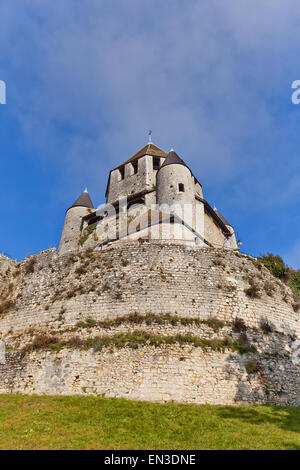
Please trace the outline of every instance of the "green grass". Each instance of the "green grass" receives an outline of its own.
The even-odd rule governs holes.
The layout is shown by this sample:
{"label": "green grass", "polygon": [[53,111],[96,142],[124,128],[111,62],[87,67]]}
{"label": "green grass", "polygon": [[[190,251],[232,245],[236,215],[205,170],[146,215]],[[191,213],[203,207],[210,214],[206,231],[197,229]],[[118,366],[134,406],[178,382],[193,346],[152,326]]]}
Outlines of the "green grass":
{"label": "green grass", "polygon": [[0,449],[104,449],[108,450],[127,449],[168,449],[296,449],[300,450],[300,408],[289,408],[266,406],[235,406],[184,405],[172,403],[162,404],[87,396],[57,397],[13,395],[0,395]]}

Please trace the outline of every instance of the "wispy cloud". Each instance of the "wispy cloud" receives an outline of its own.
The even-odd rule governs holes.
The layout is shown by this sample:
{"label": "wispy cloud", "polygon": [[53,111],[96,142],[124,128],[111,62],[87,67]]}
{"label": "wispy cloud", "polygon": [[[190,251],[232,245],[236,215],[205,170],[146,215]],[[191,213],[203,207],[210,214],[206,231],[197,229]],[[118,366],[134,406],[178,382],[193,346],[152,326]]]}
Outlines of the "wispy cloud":
{"label": "wispy cloud", "polygon": [[201,180],[213,181],[224,189],[230,185],[230,197],[244,205],[256,203],[269,208],[295,200],[300,197],[298,145],[298,119],[289,104],[290,84],[297,76],[296,55],[293,49],[298,42],[300,19],[299,6],[297,0],[233,0],[224,3],[218,0],[184,2],[175,0],[141,2],[137,0],[116,0],[109,2],[102,0],[65,0],[61,2],[46,0],[13,0],[2,4],[0,39],[2,55],[0,70],[5,71],[13,111],[22,126],[25,144],[37,150],[42,159],[55,159],[62,170],[65,185],[89,183],[96,190],[101,183],[103,193],[108,169],[125,159],[145,143],[148,128],[152,128],[154,141],[166,149],[172,146],[192,165]]}
{"label": "wispy cloud", "polygon": [[[15,104],[29,141],[45,147],[45,140],[56,141],[60,126],[71,127],[78,138],[89,141],[91,137],[102,142],[117,162],[144,139],[148,127],[154,127],[154,139],[166,146],[175,145],[192,159],[200,159],[202,171],[209,172],[217,165],[223,177],[235,171],[242,157],[239,153],[246,138],[270,131],[274,123],[266,102],[269,87],[276,87],[282,76],[278,62],[278,54],[286,53],[296,32],[293,27],[297,13],[294,0],[282,8],[282,2],[251,2],[235,1],[223,3],[218,1],[185,3],[174,1],[142,3],[134,0],[108,2],[88,0],[84,2],[66,0],[58,5],[48,1],[22,0],[13,5],[7,2],[1,20],[6,26],[0,35],[7,54],[11,57]],[[24,41],[11,42],[17,32],[24,36]],[[38,119],[42,131],[37,138],[35,130]],[[16,84],[16,71],[20,74]]]}

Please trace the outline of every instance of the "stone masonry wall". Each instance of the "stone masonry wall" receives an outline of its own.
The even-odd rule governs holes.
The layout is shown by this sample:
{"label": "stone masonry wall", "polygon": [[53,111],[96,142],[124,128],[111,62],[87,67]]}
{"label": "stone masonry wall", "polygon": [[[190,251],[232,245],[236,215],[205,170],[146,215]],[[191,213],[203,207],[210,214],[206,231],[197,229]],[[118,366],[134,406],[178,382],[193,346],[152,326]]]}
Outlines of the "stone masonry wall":
{"label": "stone masonry wall", "polygon": [[204,214],[204,235],[205,239],[215,246],[222,248],[224,247],[226,240],[220,229],[208,214]]}
{"label": "stone masonry wall", "polygon": [[124,179],[121,179],[120,170],[116,169],[111,172],[107,198],[107,203],[111,203],[116,201],[120,198],[124,198],[136,193],[150,189],[155,188],[155,174],[153,170],[153,157],[149,155],[145,155],[138,160],[138,170],[136,174],[133,174],[133,169],[131,163],[125,164],[125,172]]}
{"label": "stone masonry wall", "polygon": [[[0,315],[0,338],[7,344],[6,364],[0,365],[0,393],[17,392],[23,393],[76,394],[93,393],[143,400],[230,404],[242,402],[251,403],[270,402],[297,406],[300,396],[299,367],[292,358],[295,345],[300,338],[300,316],[290,289],[276,279],[253,259],[231,252],[207,248],[190,248],[177,245],[135,243],[114,244],[102,250],[59,256],[55,250],[49,250],[11,266],[9,275],[10,293],[15,302]],[[244,290],[256,285],[256,297],[250,297]]]}

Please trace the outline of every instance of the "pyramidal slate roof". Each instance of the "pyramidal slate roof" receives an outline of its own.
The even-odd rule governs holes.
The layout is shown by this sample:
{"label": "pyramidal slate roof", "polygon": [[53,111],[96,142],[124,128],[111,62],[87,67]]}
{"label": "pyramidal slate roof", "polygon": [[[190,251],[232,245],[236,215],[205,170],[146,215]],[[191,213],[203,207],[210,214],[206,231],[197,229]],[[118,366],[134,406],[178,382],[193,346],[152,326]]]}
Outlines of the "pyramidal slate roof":
{"label": "pyramidal slate roof", "polygon": [[70,208],[77,207],[82,206],[80,207],[94,208],[91,199],[87,190],[85,190],[74,203]]}
{"label": "pyramidal slate roof", "polygon": [[187,167],[188,168],[184,161],[180,158],[176,152],[172,149],[168,154],[167,158],[165,160],[161,166],[162,169],[165,166],[172,164],[180,164]]}
{"label": "pyramidal slate roof", "polygon": [[111,170],[109,176],[105,195],[107,196],[109,186],[110,182],[110,176],[112,172],[113,171],[120,168],[129,163],[131,163],[146,155],[150,155],[150,156],[166,158],[168,154],[167,152],[166,152],[162,149],[151,142],[148,142],[147,144],[131,157],[117,167]]}
{"label": "pyramidal slate roof", "polygon": [[116,168],[118,168],[126,164],[134,161],[143,156],[147,155],[166,158],[168,154],[163,150],[162,149],[151,142],[150,142],[142,148],[140,150],[127,160]]}

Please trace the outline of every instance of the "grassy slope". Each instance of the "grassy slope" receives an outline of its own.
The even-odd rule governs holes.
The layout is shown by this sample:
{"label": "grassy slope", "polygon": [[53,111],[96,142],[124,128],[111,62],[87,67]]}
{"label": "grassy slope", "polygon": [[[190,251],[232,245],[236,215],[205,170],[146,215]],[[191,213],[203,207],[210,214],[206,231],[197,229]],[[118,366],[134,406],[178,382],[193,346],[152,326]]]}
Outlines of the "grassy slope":
{"label": "grassy slope", "polygon": [[9,395],[0,395],[0,449],[105,449],[109,450],[124,449],[280,449],[300,449],[300,408],[283,408],[267,406],[246,406],[238,407],[185,405],[170,403],[166,405],[96,397],[57,397]]}

